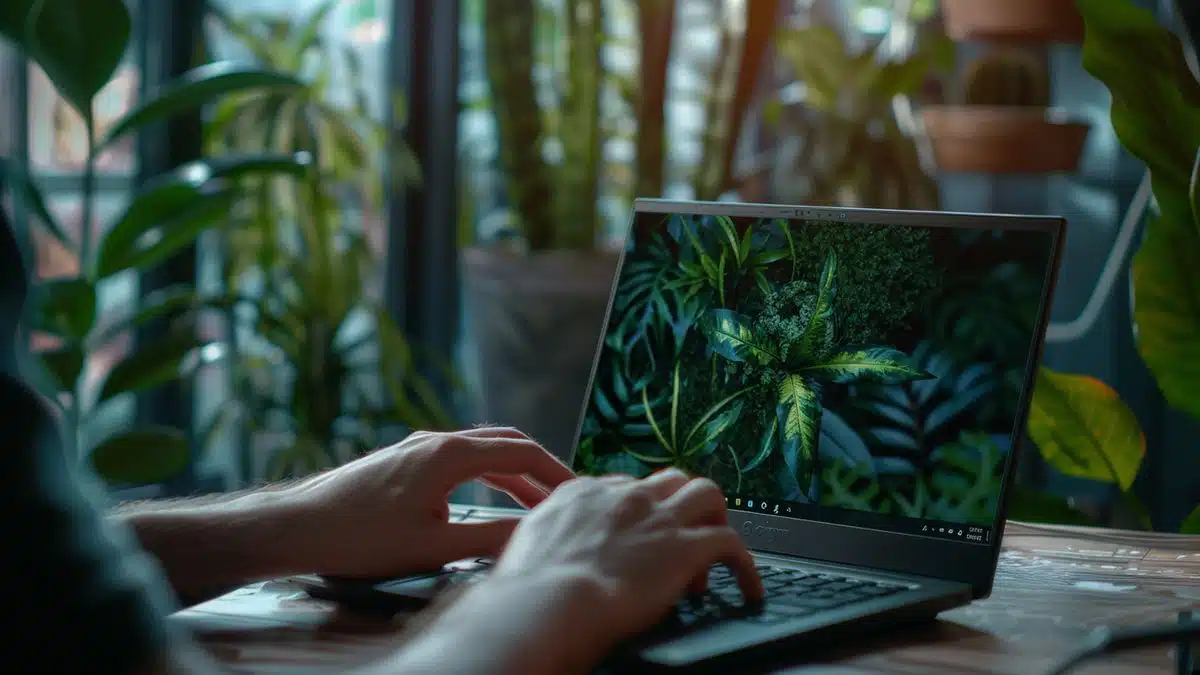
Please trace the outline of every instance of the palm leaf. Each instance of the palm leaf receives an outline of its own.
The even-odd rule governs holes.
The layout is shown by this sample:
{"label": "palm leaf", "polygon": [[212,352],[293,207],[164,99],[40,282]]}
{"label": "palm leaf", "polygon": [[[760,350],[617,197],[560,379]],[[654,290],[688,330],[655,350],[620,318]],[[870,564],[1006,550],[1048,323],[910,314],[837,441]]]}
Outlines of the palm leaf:
{"label": "palm leaf", "polygon": [[887,347],[872,347],[864,349],[847,351],[836,354],[822,362],[804,367],[794,371],[798,374],[825,382],[844,384],[867,383],[889,385],[899,384],[933,378],[933,375],[910,365],[908,358],[900,351]]}

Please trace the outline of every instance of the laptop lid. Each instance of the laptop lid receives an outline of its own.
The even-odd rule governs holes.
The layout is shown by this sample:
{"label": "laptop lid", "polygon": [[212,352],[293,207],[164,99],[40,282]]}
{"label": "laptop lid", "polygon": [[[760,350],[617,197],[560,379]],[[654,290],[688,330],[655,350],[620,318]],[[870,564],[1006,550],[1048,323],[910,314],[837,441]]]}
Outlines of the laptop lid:
{"label": "laptop lid", "polygon": [[577,473],[643,475],[671,466],[714,479],[725,492],[731,521],[755,550],[970,583],[981,597],[991,590],[1008,496],[1042,344],[1065,231],[1062,218],[637,200],[579,427],[573,463]]}

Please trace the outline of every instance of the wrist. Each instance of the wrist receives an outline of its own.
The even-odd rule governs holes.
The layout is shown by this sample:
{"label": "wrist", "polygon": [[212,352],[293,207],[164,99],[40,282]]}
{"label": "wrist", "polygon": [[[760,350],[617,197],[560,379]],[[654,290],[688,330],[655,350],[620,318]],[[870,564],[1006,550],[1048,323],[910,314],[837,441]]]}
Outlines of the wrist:
{"label": "wrist", "polygon": [[[462,594],[436,616],[410,645],[410,656],[418,662],[423,658],[432,658],[444,665],[448,654],[464,662],[446,670],[456,672],[519,673],[530,675],[588,672],[610,649],[606,626],[596,609],[603,606],[603,588],[590,576],[581,570],[524,575],[498,575],[485,579]],[[464,643],[473,646],[470,650],[462,649]]]}

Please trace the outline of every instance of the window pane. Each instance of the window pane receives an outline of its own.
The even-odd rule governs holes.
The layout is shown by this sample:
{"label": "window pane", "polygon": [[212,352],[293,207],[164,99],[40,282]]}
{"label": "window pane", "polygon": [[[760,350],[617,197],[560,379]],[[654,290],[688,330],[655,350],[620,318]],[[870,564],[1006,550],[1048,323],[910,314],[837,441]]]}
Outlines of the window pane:
{"label": "window pane", "polygon": [[[34,169],[77,172],[82,169],[86,156],[86,130],[81,117],[59,94],[39,66],[29,64],[29,141],[30,163]],[[136,103],[140,76],[139,68],[130,59],[121,65],[108,85],[98,93],[93,103],[97,137],[102,137],[110,127]],[[97,156],[97,169],[101,171],[132,172],[136,165],[133,137],[129,136]]]}

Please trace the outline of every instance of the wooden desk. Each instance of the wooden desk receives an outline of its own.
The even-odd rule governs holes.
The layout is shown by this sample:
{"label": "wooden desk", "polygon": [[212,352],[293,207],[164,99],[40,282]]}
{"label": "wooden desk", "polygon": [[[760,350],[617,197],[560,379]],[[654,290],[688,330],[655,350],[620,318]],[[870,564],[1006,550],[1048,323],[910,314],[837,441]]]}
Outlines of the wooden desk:
{"label": "wooden desk", "polygon": [[[988,600],[946,614],[933,625],[859,641],[855,647],[814,654],[806,665],[798,654],[797,664],[779,671],[791,675],[893,675],[990,674],[1035,675],[1065,655],[1096,626],[1173,621],[1181,611],[1200,611],[1200,538],[1158,534],[1011,523],[1007,528],[994,593]],[[395,647],[404,618],[386,621],[364,619],[307,598],[286,581],[255,585],[175,615],[175,619],[193,629],[199,640],[237,670],[260,672],[292,672],[298,665],[329,673],[369,661]],[[1078,675],[1110,675],[1140,673],[1174,673],[1174,648],[1150,648],[1080,671]]]}

